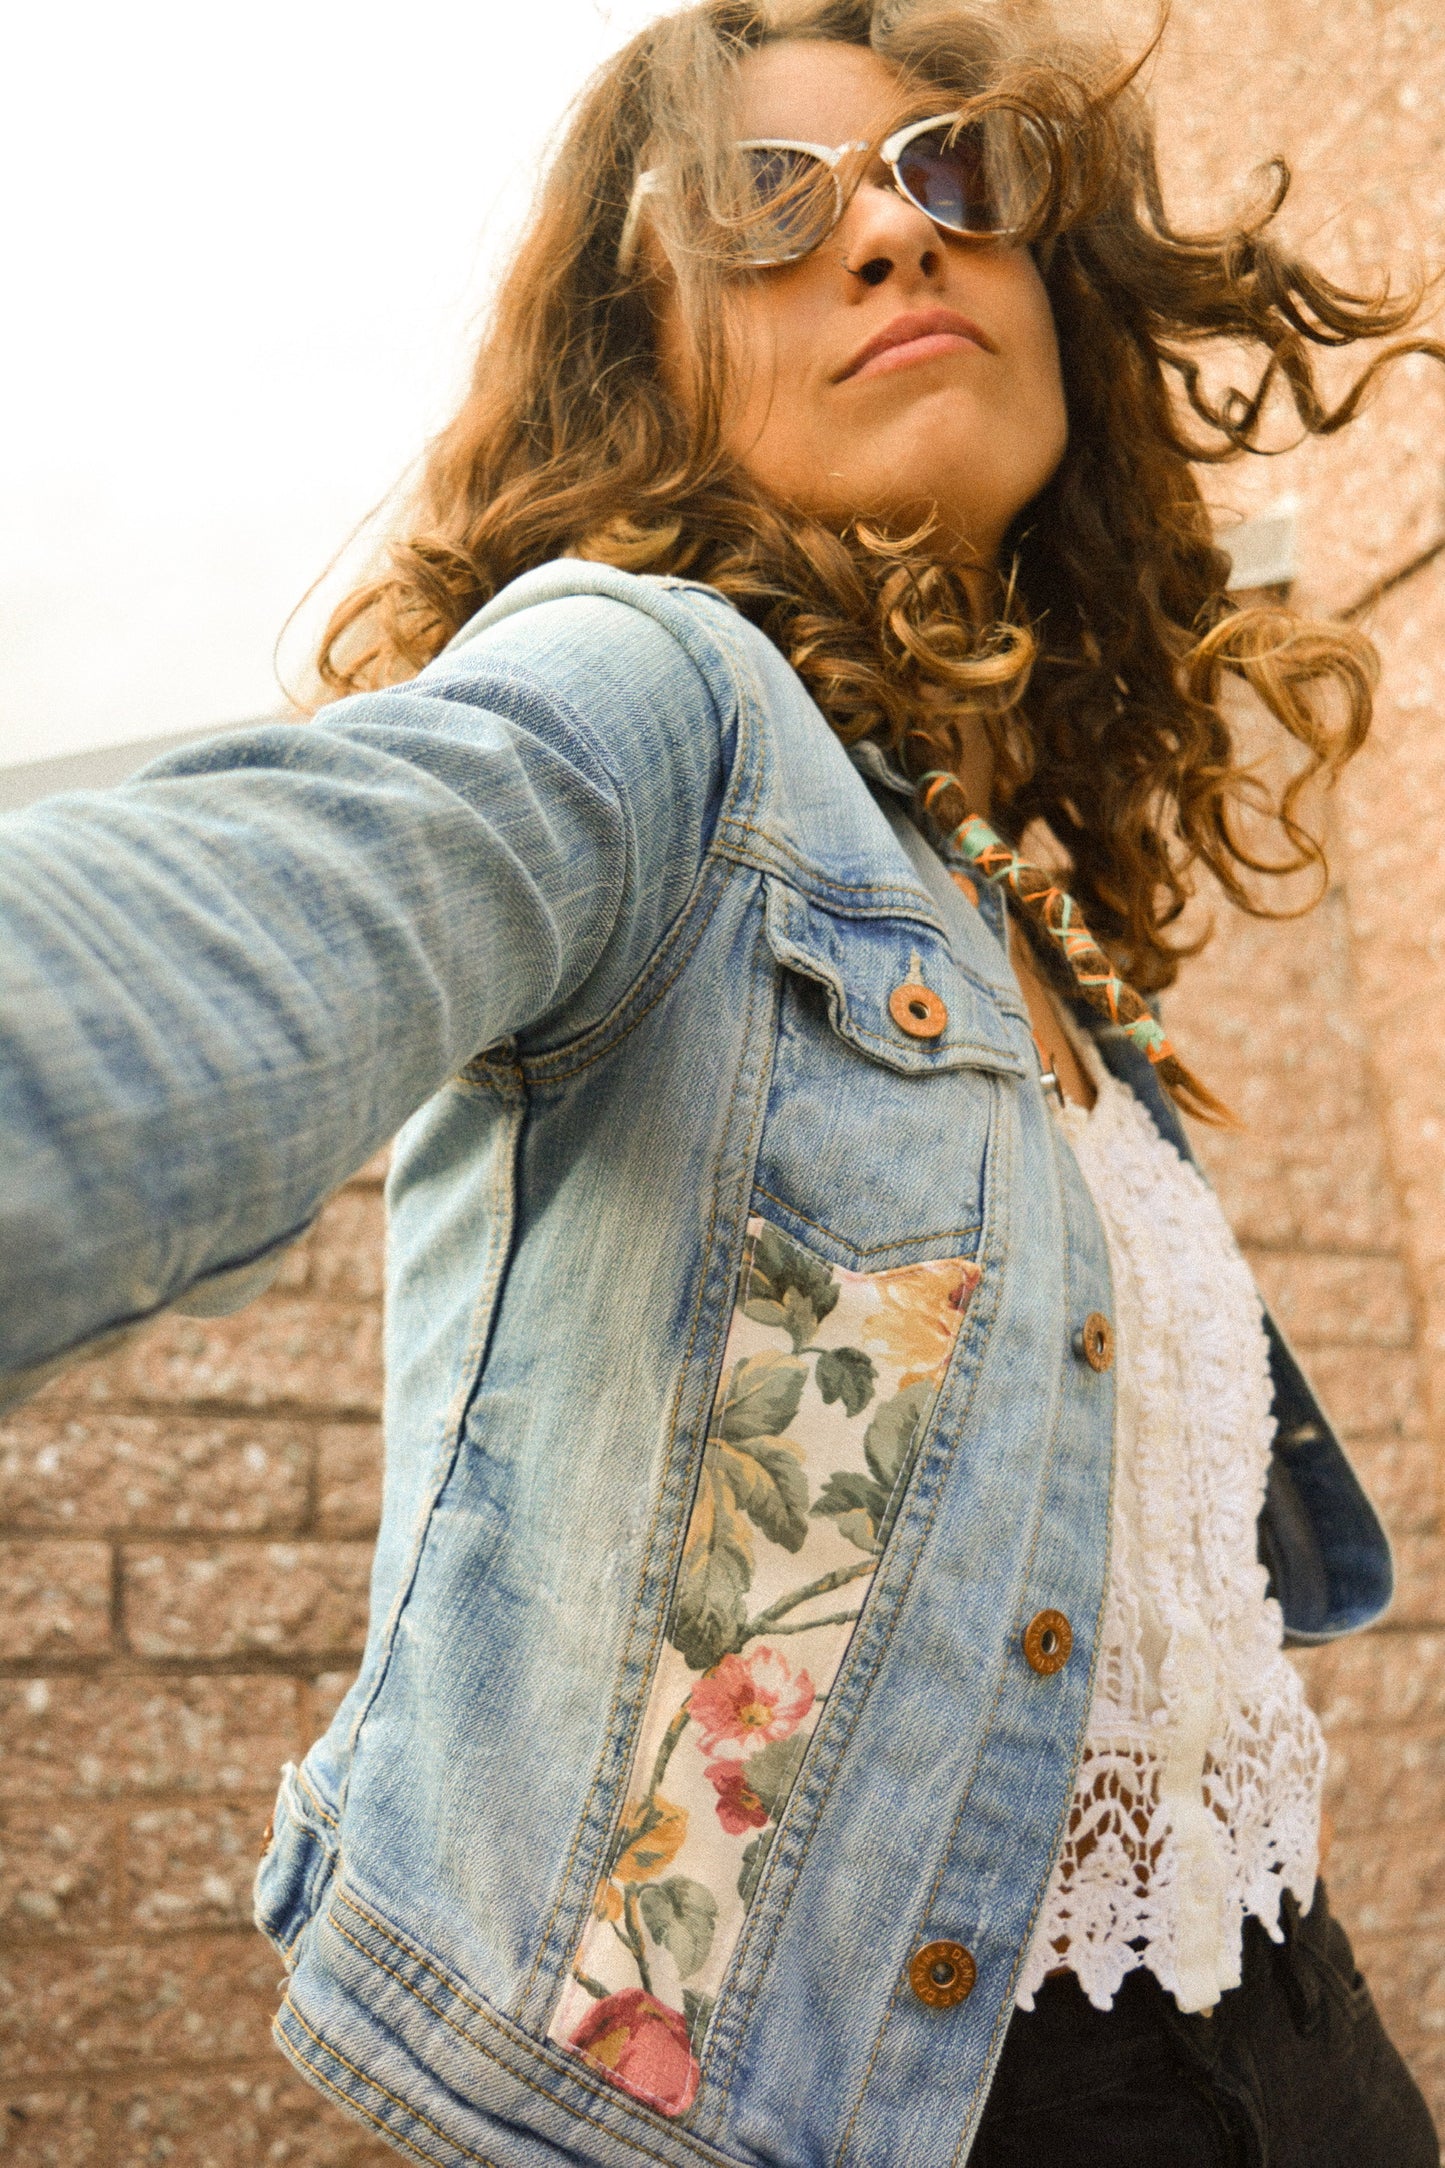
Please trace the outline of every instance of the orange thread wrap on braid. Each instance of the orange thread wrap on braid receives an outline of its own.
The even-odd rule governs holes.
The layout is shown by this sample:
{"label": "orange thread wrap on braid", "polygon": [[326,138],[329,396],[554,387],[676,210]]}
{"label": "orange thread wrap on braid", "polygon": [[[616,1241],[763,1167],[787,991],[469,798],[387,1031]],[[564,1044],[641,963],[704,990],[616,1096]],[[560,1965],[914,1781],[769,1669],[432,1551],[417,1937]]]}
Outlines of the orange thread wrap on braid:
{"label": "orange thread wrap on braid", "polygon": [[[1227,1110],[1187,1069],[1144,1000],[1121,976],[1095,940],[1070,893],[1039,868],[1019,856],[981,817],[967,813],[945,838],[990,884],[1006,886],[1062,959],[1070,979],[1083,999],[1125,1034],[1158,1070],[1161,1080],[1186,1110],[1219,1123],[1232,1120]],[[963,795],[956,776],[933,769],[920,778],[916,787],[921,805],[941,829],[933,806],[949,786]]]}

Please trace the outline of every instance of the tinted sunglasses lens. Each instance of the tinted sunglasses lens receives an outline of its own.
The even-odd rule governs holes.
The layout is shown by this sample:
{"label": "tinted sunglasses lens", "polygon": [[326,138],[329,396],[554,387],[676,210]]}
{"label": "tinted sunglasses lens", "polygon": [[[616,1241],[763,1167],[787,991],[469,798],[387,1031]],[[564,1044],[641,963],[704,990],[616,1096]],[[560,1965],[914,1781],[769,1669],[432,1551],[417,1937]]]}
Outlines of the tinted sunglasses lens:
{"label": "tinted sunglasses lens", "polygon": [[747,261],[758,266],[795,260],[819,245],[837,222],[840,207],[836,180],[830,166],[807,152],[774,146],[744,146],[742,155],[745,162],[747,207],[744,243]]}
{"label": "tinted sunglasses lens", "polygon": [[989,146],[982,123],[973,123],[954,129],[945,124],[916,136],[906,145],[897,162],[897,180],[904,193],[936,223],[954,232],[983,235],[1000,232],[1006,223],[990,168]]}

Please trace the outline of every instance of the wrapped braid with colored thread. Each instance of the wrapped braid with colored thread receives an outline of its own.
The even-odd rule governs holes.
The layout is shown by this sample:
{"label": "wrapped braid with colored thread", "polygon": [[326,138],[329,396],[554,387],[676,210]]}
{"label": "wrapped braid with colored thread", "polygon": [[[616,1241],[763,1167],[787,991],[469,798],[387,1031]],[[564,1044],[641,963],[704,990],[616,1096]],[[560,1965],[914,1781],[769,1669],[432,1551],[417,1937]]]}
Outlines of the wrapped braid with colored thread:
{"label": "wrapped braid with colored thread", "polygon": [[969,812],[949,830],[934,809],[948,790],[964,797],[957,777],[947,771],[929,770],[918,779],[915,793],[930,821],[983,879],[1008,889],[1048,954],[1061,962],[1068,982],[1087,1005],[1125,1033],[1153,1064],[1172,1098],[1189,1114],[1220,1125],[1232,1121],[1229,1111],[1181,1060],[1145,1000],[1119,974],[1090,931],[1074,898],[1052,876],[1023,858],[980,817]]}

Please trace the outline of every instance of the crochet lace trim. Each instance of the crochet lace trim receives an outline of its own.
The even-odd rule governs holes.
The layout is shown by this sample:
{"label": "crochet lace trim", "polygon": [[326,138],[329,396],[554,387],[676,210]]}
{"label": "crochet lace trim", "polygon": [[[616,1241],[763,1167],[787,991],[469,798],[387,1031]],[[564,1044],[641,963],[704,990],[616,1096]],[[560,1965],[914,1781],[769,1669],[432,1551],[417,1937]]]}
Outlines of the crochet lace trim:
{"label": "crochet lace trim", "polygon": [[1129,1971],[1146,1967],[1186,2010],[1206,2009],[1239,1980],[1243,1919],[1255,1915],[1276,1939],[1283,1889],[1308,1906],[1316,1874],[1325,1746],[1282,1645],[1283,1622],[1255,1549],[1274,1423],[1260,1299],[1211,1189],[1161,1136],[1135,1098],[1103,1069],[1090,1047],[1085,1053],[1099,1093],[1093,1111],[1066,1105],[1061,1118],[1103,1222],[1113,1274],[1116,1339],[1116,1461],[1112,1556],[1095,1689],[1066,1841],[1049,1883],[1016,1994],[1025,2010],[1048,1971],[1066,1964],[1095,2006],[1106,2010]]}

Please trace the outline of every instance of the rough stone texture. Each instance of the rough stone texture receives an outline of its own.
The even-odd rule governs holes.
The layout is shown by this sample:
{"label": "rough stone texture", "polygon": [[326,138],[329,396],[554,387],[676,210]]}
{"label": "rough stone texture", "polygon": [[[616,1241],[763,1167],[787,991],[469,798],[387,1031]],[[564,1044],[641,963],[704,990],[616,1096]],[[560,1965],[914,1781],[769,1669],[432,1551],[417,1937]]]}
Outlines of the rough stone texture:
{"label": "rough stone texture", "polygon": [[[299,2168],[376,2168],[396,2156],[299,2082],[267,2042],[280,1964],[242,1925],[250,1866],[278,1768],[327,1723],[356,1670],[378,1493],[380,1157],[343,1190],[286,1258],[270,1295],[229,1321],[164,1320],[137,1342],[69,1374],[0,1427],[0,2147],[15,2168],[293,2163]],[[1387,2020],[1445,2123],[1445,1119],[1445,559],[1370,613],[1385,665],[1376,732],[1329,809],[1333,886],[1311,919],[1267,927],[1218,911],[1219,935],[1168,1001],[1170,1028],[1245,1118],[1242,1132],[1199,1140],[1232,1219],[1385,1513],[1396,1543],[1401,1593],[1384,1631],[1298,1658],[1331,1742],[1332,1889]],[[1214,223],[1261,159],[1282,149],[1298,175],[1284,227],[1344,279],[1437,251],[1445,217],[1445,13],[1415,0],[1177,0],[1153,82],[1175,215]],[[1303,569],[1296,600],[1337,610],[1445,530],[1445,370],[1409,363],[1343,437],[1210,474],[1205,490],[1224,521],[1296,495]],[[1109,15],[1131,35],[1154,24],[1152,0],[1111,0]]]}
{"label": "rough stone texture", "polygon": [[92,1657],[105,1653],[111,1641],[111,1553],[104,1544],[0,1540],[0,1661],[25,1661],[38,1658]]}
{"label": "rough stone texture", "polygon": [[245,2168],[262,2161],[304,2168],[376,2168],[397,2155],[298,2079],[269,2043],[282,1966],[250,1926],[251,1883],[280,1769],[322,1729],[355,1671],[365,1627],[367,1577],[379,1495],[379,1162],[341,1192],[285,1264],[278,1289],[231,1321],[164,1321],[116,1358],[78,1366],[0,1424],[0,2158],[8,2167]]}
{"label": "rough stone texture", "polygon": [[307,1516],[310,1454],[294,1423],[227,1419],[198,1422],[129,1414],[90,1415],[38,1406],[18,1409],[0,1427],[0,1524],[47,1533],[165,1532],[288,1533],[300,1528]]}
{"label": "rough stone texture", "polygon": [[226,1658],[249,1653],[322,1661],[359,1645],[365,1633],[370,1549],[363,1543],[312,1541],[286,1544],[174,1545],[122,1552],[123,1617],[127,1641],[138,1655],[149,1658]]}

